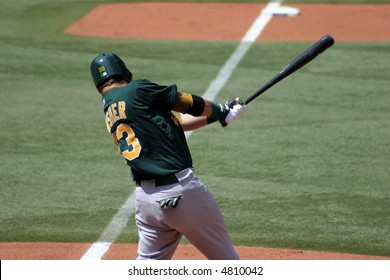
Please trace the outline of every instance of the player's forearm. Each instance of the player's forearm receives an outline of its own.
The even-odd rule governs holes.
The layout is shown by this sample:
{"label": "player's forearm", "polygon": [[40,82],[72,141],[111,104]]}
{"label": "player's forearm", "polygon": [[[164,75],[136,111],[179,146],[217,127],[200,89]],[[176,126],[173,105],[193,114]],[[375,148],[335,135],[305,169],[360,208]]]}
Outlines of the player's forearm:
{"label": "player's forearm", "polygon": [[195,117],[191,115],[187,114],[182,114],[181,118],[182,120],[181,124],[184,131],[189,131],[198,129],[211,123],[216,121],[218,120],[211,117],[202,116],[198,117]]}
{"label": "player's forearm", "polygon": [[182,121],[181,125],[184,131],[188,131],[195,130],[204,126],[207,125],[206,117],[203,116],[199,117],[195,117],[191,115],[187,114],[182,114]]}

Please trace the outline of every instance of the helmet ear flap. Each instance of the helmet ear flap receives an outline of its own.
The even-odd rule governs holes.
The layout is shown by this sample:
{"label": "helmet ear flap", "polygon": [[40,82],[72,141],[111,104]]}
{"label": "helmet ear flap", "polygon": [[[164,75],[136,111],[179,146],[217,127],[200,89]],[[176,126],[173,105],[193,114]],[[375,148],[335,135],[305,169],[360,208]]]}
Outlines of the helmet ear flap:
{"label": "helmet ear flap", "polygon": [[124,62],[114,53],[103,53],[94,58],[91,63],[90,68],[91,73],[95,86],[97,87],[106,81],[115,76],[123,78],[125,81],[130,82],[133,76],[130,70],[126,66]]}
{"label": "helmet ear flap", "polygon": [[133,75],[131,71],[129,69],[126,77],[126,80],[128,83],[132,81],[133,77]]}

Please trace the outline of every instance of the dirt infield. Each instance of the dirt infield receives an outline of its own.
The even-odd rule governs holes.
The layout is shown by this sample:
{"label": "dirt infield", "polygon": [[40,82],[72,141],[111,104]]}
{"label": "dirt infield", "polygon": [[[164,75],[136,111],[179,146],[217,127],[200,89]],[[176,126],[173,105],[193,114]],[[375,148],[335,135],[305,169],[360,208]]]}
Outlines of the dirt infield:
{"label": "dirt infield", "polygon": [[[64,30],[64,34],[109,38],[171,39],[176,40],[240,40],[266,4],[195,3],[134,3],[132,4],[108,4],[99,6],[84,17]],[[300,9],[300,15],[296,17],[277,16],[272,18],[257,41],[314,41],[326,34],[331,34],[338,41],[379,41],[390,40],[390,33],[387,28],[390,24],[390,4],[379,4],[375,5],[361,4],[346,5],[312,4],[287,4]]]}
{"label": "dirt infield", "polygon": [[[0,260],[77,260],[82,257],[92,244],[84,243],[50,243],[46,242],[34,243],[0,243]],[[274,248],[263,248],[236,246],[236,249],[242,260],[390,260],[390,257],[361,255],[340,253],[311,251],[299,250],[278,249]],[[113,244],[103,258],[106,260],[134,260],[137,255],[137,245],[133,244]],[[205,260],[205,257],[195,248],[191,245],[180,245],[172,258],[175,260]]]}
{"label": "dirt infield", "polygon": [[[100,5],[84,17],[64,30],[65,34],[71,35],[113,38],[163,39],[178,40],[240,40],[264,7],[264,4],[167,3],[135,3],[131,4],[114,4]],[[297,17],[274,17],[257,40],[262,41],[314,41],[326,34],[331,34],[338,41],[364,41],[369,42],[390,40],[390,33],[387,28],[390,24],[390,4],[370,5],[362,5],[288,4],[301,10],[301,14]],[[52,243],[46,242],[32,243],[0,242],[0,259],[33,260],[76,260],[81,258],[92,244],[84,243]],[[388,260],[390,257],[358,255],[339,253],[237,246],[237,251],[242,259],[253,260]],[[103,258],[112,260],[135,259],[137,255],[137,249],[135,244],[113,244]],[[205,259],[203,255],[191,245],[180,245],[174,256],[175,260]]]}

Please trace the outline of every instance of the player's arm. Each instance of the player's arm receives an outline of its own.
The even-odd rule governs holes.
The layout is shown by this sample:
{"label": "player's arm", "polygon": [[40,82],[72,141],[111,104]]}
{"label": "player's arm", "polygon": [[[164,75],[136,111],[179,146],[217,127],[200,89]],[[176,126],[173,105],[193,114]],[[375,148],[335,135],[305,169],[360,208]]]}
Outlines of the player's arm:
{"label": "player's arm", "polygon": [[219,103],[213,102],[193,94],[185,93],[178,92],[176,100],[173,109],[178,112],[191,115],[195,117],[204,117],[200,119],[196,119],[190,118],[184,122],[193,125],[199,126],[200,127],[216,121],[218,120],[223,126],[225,126],[234,120],[245,111],[245,105],[236,102],[230,105],[223,105]]}
{"label": "player's arm", "polygon": [[207,125],[213,122],[217,121],[217,119],[209,117],[204,116],[196,117],[189,114],[181,114],[181,125],[184,131],[188,131],[195,130],[202,127]]}
{"label": "player's arm", "polygon": [[184,114],[189,114],[196,117],[203,116],[210,116],[215,115],[216,118],[221,110],[220,103],[212,102],[201,97],[189,93],[181,92],[177,92],[177,97],[174,105],[173,110]]}

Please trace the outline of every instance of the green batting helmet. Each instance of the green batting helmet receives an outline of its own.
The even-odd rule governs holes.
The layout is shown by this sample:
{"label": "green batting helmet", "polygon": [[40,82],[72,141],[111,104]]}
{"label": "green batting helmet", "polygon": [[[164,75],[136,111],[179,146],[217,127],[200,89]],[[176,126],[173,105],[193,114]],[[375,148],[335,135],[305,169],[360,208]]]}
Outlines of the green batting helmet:
{"label": "green batting helmet", "polygon": [[132,74],[123,61],[116,54],[112,53],[103,53],[94,58],[90,65],[90,69],[93,80],[96,87],[98,87],[103,83],[110,79],[110,78],[117,77],[123,78],[125,81],[130,82],[132,79]]}

